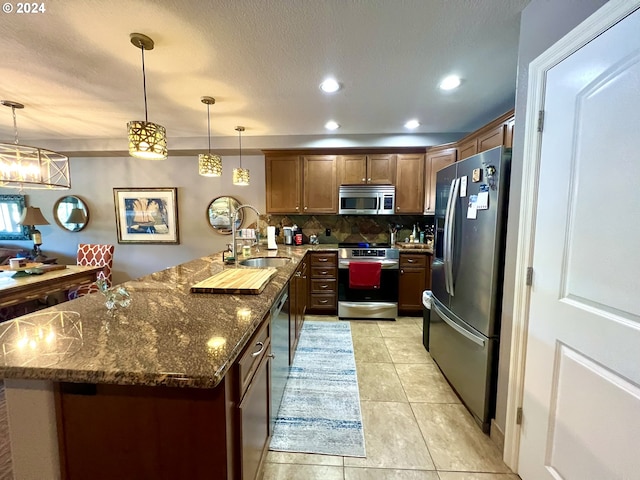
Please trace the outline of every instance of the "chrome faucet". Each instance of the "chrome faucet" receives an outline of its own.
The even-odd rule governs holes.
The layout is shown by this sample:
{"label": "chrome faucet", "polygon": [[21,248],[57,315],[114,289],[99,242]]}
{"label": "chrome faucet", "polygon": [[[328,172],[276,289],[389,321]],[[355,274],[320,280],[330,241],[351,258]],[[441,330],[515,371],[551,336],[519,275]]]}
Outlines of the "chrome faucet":
{"label": "chrome faucet", "polygon": [[[237,233],[236,220],[237,213],[244,208],[248,208],[252,210],[256,213],[257,217],[256,223],[256,227],[259,227],[259,222],[260,212],[253,206],[248,204],[244,204],[238,206],[235,211],[231,211],[232,240],[232,256],[237,264],[237,252],[236,237]],[[258,238],[258,228],[256,228],[256,243]]]}

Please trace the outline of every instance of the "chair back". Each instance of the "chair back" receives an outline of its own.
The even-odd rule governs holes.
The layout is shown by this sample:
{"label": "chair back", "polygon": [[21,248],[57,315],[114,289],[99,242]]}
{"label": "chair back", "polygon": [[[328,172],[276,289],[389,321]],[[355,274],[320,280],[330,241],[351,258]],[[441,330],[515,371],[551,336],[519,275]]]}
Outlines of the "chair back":
{"label": "chair back", "polygon": [[[112,272],[114,249],[114,245],[104,244],[79,244],[77,252],[77,265],[86,266],[98,266],[103,268],[98,272],[97,279],[103,279],[106,283],[108,287],[112,287]],[[97,284],[93,283],[89,285],[84,285],[68,292],[67,297],[69,300],[77,298],[94,292],[98,292]]]}

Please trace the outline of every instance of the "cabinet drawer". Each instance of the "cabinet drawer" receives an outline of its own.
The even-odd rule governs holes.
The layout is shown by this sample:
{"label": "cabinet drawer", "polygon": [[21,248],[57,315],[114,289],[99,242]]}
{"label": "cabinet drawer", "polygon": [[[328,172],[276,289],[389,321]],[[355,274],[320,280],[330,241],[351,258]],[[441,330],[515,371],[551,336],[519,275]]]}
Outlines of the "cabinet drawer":
{"label": "cabinet drawer", "polygon": [[309,308],[315,311],[318,310],[336,310],[336,296],[333,294],[311,294],[310,297],[310,303]]}
{"label": "cabinet drawer", "polygon": [[400,267],[413,267],[422,268],[426,267],[427,263],[427,256],[422,254],[400,254]]}
{"label": "cabinet drawer", "polygon": [[311,286],[310,291],[313,293],[335,293],[336,289],[337,281],[334,279],[321,279],[311,278]]}
{"label": "cabinet drawer", "polygon": [[311,278],[328,278],[337,279],[337,269],[334,265],[333,267],[329,266],[311,266]]}
{"label": "cabinet drawer", "polygon": [[237,362],[238,366],[239,392],[239,398],[241,398],[246,390],[263,356],[268,350],[270,342],[270,334],[269,329],[270,321],[268,318],[253,336],[245,348],[244,352]]}
{"label": "cabinet drawer", "polygon": [[337,254],[333,253],[311,253],[311,266],[333,266],[333,267],[337,266]]}

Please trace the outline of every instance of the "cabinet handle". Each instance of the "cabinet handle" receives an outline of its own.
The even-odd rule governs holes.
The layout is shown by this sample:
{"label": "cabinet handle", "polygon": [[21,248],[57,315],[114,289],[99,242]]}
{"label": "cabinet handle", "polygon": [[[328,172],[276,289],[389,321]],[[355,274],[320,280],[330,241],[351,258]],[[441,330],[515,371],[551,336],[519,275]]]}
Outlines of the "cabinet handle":
{"label": "cabinet handle", "polygon": [[400,211],[400,207],[396,207],[396,211]]}
{"label": "cabinet handle", "polygon": [[308,207],[306,206],[305,205],[304,210],[307,210]]}
{"label": "cabinet handle", "polygon": [[296,209],[297,212],[299,210],[299,206],[296,206],[295,210]]}
{"label": "cabinet handle", "polygon": [[415,260],[413,259],[407,259],[407,262],[410,263],[415,263]]}
{"label": "cabinet handle", "polygon": [[268,354],[267,357],[274,359],[275,359],[275,354],[271,353],[272,354]]}
{"label": "cabinet handle", "polygon": [[368,182],[370,183],[371,182],[371,178],[368,178]]}
{"label": "cabinet handle", "polygon": [[328,260],[328,258],[324,257],[320,257],[322,258],[318,258],[318,261],[323,262],[327,262]]}
{"label": "cabinet handle", "polygon": [[258,342],[257,341],[256,346],[260,347],[258,351],[251,354],[252,357],[256,357],[261,354],[264,349],[264,343],[262,342]]}
{"label": "cabinet handle", "polygon": [[319,303],[324,304],[328,303],[328,300],[324,299],[326,300],[320,300]]}
{"label": "cabinet handle", "polygon": [[296,277],[300,277],[302,274],[301,272],[296,272],[295,275]]}
{"label": "cabinet handle", "polygon": [[320,285],[321,290],[322,289],[324,289],[328,288],[328,285],[327,284],[322,284],[324,285]]}
{"label": "cabinet handle", "polygon": [[362,178],[362,182],[365,183],[366,182],[366,178]]}
{"label": "cabinet handle", "polygon": [[402,268],[400,271],[401,274],[404,274],[404,270]]}

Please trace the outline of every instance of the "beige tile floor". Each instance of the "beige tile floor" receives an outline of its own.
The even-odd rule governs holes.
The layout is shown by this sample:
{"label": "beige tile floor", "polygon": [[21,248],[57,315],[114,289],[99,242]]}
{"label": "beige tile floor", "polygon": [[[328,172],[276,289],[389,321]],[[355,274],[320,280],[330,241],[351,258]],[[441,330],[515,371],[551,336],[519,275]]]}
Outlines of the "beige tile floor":
{"label": "beige tile floor", "polygon": [[[268,452],[263,471],[263,480],[519,480],[518,476],[512,473],[501,460],[501,454],[495,445],[479,428],[446,381],[422,344],[422,318],[400,317],[396,322],[382,321],[352,321],[351,326],[359,387],[367,456],[363,458],[276,452]],[[335,317],[306,316],[308,320],[338,321]]]}

